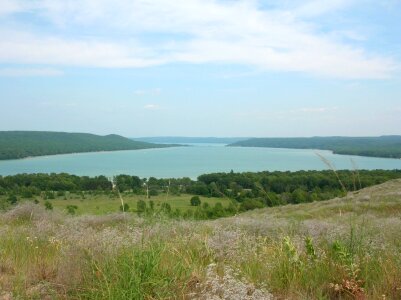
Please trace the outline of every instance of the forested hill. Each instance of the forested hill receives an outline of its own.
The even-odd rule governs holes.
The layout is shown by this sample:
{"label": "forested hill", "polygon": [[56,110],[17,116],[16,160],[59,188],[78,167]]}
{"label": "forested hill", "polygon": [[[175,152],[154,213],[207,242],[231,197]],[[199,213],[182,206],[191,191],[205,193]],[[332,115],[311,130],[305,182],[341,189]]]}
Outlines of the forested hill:
{"label": "forested hill", "polygon": [[249,137],[246,138],[242,137],[173,137],[166,136],[162,137],[147,137],[133,138],[133,140],[148,142],[155,143],[167,143],[190,144],[205,143],[210,144],[214,143],[221,144],[229,144],[249,139]]}
{"label": "forested hill", "polygon": [[243,141],[239,141],[231,144],[228,146],[257,147],[285,148],[302,149],[313,149],[330,150],[337,154],[342,154],[366,156],[376,157],[397,158],[401,158],[401,136],[397,136],[366,137],[321,137],[299,138],[254,138]]}
{"label": "forested hill", "polygon": [[103,136],[85,133],[46,132],[36,131],[0,131],[0,160],[24,158],[26,157],[85,152],[105,151],[126,150],[131,150],[153,148],[168,147],[172,145],[165,145],[136,141],[114,134]]}

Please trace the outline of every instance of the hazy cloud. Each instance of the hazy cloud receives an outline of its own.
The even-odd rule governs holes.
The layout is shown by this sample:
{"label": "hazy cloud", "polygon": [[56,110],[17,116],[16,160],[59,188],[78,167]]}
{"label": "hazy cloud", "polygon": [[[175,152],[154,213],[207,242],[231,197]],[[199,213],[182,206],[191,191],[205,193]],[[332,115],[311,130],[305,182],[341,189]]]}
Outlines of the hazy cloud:
{"label": "hazy cloud", "polygon": [[[52,35],[37,31],[16,31],[6,26],[0,32],[0,63],[31,64],[120,68],[145,67],[170,63],[221,63],[245,65],[264,70],[297,72],[341,78],[387,78],[398,68],[398,63],[391,58],[381,55],[370,53],[364,49],[348,44],[336,34],[335,39],[330,32],[321,33],[312,18],[339,9],[346,9],[350,6],[364,3],[356,0],[310,1],[283,1],[291,5],[280,5],[280,1],[273,9],[262,9],[258,1],[178,0],[174,1],[164,0],[97,0],[68,1],[60,0],[15,1],[7,0],[1,6],[0,13],[11,18],[15,12],[29,12],[42,21],[53,26]],[[29,29],[29,24],[24,24],[19,18],[13,21]],[[64,35],[66,28],[77,34]],[[83,27],[88,35],[78,34]],[[344,30],[344,36],[349,35],[349,31]],[[152,39],[143,38],[152,34]],[[353,36],[359,36],[357,32],[352,32]]]}
{"label": "hazy cloud", "polygon": [[306,108],[301,108],[297,110],[295,110],[295,112],[312,113],[322,113],[331,111],[335,111],[339,108],[335,107],[304,107]]}
{"label": "hazy cloud", "polygon": [[160,95],[161,91],[161,89],[160,88],[156,88],[154,89],[146,89],[142,90],[142,89],[136,90],[135,89],[134,94],[138,96],[143,96],[148,95],[155,96]]}
{"label": "hazy cloud", "polygon": [[59,76],[63,75],[63,71],[51,68],[1,68],[0,71],[0,76],[9,77],[21,77],[42,76],[46,76],[44,77],[53,76]]}
{"label": "hazy cloud", "polygon": [[158,105],[156,104],[155,104],[148,104],[144,106],[144,109],[149,110],[158,110],[162,108]]}

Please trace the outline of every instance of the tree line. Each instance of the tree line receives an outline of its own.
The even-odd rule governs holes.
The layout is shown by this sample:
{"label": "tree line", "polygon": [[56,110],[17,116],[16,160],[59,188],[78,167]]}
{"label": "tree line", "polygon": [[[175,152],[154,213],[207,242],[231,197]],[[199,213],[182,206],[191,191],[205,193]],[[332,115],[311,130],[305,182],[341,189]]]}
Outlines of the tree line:
{"label": "tree line", "polygon": [[331,137],[289,138],[253,138],[246,140],[235,142],[228,146],[254,147],[286,148],[301,149],[313,149],[330,150],[337,154],[341,154],[365,156],[376,157],[401,158],[401,136],[392,136],[368,137]]}
{"label": "tree line", "polygon": [[348,191],[353,191],[397,178],[401,178],[401,170],[361,170],[357,171],[345,170],[334,172],[330,170],[322,171],[307,171],[285,172],[278,171],[250,172],[237,173],[232,171],[228,173],[214,173],[201,175],[195,180],[188,178],[182,178],[160,179],[152,177],[148,178],[142,178],[130,175],[118,175],[112,178],[101,176],[90,177],[73,175],[64,173],[38,174],[21,174],[9,176],[0,176],[0,195],[6,195],[14,199],[19,198],[28,198],[45,193],[50,195],[54,192],[68,191],[73,192],[94,191],[109,193],[113,191],[113,186],[122,193],[131,193],[142,195],[147,199],[162,193],[168,193],[172,195],[188,194],[206,197],[228,198],[232,199],[244,210],[267,206],[272,206],[302,203],[329,199],[339,196],[343,196]]}
{"label": "tree line", "polygon": [[104,151],[129,150],[169,147],[170,145],[149,143],[140,141],[136,141],[114,134],[102,136],[92,134],[82,133],[50,132],[34,131],[0,131],[0,160],[15,159],[37,156],[62,154],[69,153]]}

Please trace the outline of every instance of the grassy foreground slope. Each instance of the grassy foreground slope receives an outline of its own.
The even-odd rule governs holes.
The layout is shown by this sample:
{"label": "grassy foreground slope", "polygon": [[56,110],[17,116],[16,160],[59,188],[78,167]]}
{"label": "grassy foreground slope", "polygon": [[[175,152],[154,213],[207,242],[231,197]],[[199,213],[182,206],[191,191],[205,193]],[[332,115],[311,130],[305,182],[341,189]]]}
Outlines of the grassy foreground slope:
{"label": "grassy foreground slope", "polygon": [[299,138],[254,138],[243,141],[239,141],[231,144],[228,146],[257,147],[283,148],[306,149],[312,149],[331,150],[337,154],[342,154],[366,156],[376,157],[401,158],[401,136],[381,136],[379,137],[321,137]]}
{"label": "grassy foreground slope", "polygon": [[138,217],[132,214],[115,214],[100,216],[68,216],[56,211],[45,211],[42,206],[29,202],[20,205],[0,215],[0,297],[6,299],[248,299],[401,299],[401,180],[397,179],[348,194],[346,197],[304,204],[266,208],[212,221],[191,221]]}
{"label": "grassy foreground slope", "polygon": [[154,144],[145,142],[136,141],[114,134],[103,136],[85,133],[48,132],[36,131],[0,131],[0,160],[9,159],[25,158],[26,157],[48,155],[85,152],[124,150],[131,150],[153,148],[168,147],[169,145]]}

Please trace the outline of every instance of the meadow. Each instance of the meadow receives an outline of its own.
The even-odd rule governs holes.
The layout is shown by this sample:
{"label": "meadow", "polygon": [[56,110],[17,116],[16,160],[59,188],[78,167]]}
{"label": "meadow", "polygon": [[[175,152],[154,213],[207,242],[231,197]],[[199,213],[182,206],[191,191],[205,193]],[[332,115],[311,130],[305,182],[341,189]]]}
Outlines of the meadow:
{"label": "meadow", "polygon": [[[99,193],[70,193],[66,192],[64,196],[55,196],[55,199],[49,200],[55,210],[62,212],[67,212],[67,207],[72,205],[77,207],[74,214],[81,215],[85,214],[96,215],[102,215],[120,212],[121,200],[118,195],[110,193],[111,194]],[[149,207],[150,201],[154,203],[155,210],[160,209],[163,203],[168,203],[173,211],[177,209],[181,212],[183,212],[196,209],[196,207],[190,205],[190,200],[194,195],[183,194],[181,195],[172,195],[162,194],[155,196],[151,196],[148,200],[145,195],[139,195],[132,193],[122,193],[123,203],[129,206],[128,212],[137,212],[138,201],[142,200],[146,202]],[[202,203],[207,203],[211,206],[219,202],[225,207],[227,207],[231,201],[227,198],[200,197]],[[47,201],[40,197],[34,197],[34,202],[36,198],[39,205],[43,204]]]}
{"label": "meadow", "polygon": [[[324,201],[252,210],[232,217],[203,221],[180,219],[162,215],[139,216],[134,212],[115,212],[115,205],[119,200],[99,197],[98,201],[111,201],[114,212],[100,215],[78,213],[79,209],[94,210],[91,206],[85,207],[83,203],[91,203],[90,199],[53,199],[54,210],[46,210],[44,205],[25,200],[9,210],[0,214],[0,299],[401,299],[401,180],[397,179],[350,193],[345,197]],[[77,215],[72,216],[65,213],[62,201],[77,201]],[[184,195],[176,198],[177,206],[187,202],[189,196]],[[165,194],[154,198],[162,202]]]}

